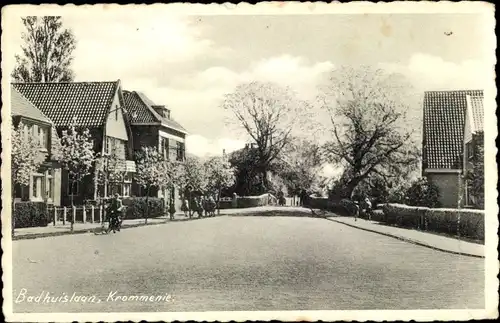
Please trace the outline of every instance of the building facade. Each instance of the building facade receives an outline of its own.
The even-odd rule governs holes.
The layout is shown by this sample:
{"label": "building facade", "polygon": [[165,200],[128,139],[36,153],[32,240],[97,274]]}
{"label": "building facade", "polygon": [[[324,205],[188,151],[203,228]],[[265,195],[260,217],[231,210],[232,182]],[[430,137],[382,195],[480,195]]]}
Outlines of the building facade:
{"label": "building facade", "polygon": [[[134,145],[134,151],[138,151],[143,147],[156,147],[159,152],[163,154],[164,158],[177,161],[184,161],[186,157],[185,151],[185,147],[187,131],[176,121],[172,117],[170,109],[163,105],[157,105],[141,92],[133,91],[123,91],[125,106],[130,113],[131,117],[130,121]],[[180,195],[178,189],[174,188],[173,190],[161,190],[153,189],[150,193],[151,196],[155,196],[160,198],[173,199],[176,205],[176,209],[180,209],[181,203]],[[132,189],[134,195],[141,196],[145,195],[144,189],[135,182]]]}
{"label": "building facade", "polygon": [[40,146],[40,153],[47,156],[44,162],[38,170],[30,176],[30,181],[28,186],[15,184],[14,193],[14,197],[15,202],[25,201],[40,202],[45,202],[57,206],[61,205],[61,171],[59,166],[53,157],[53,145],[58,139],[57,133],[51,120],[47,117],[11,85],[11,108],[12,124],[14,128],[22,127],[23,133],[26,136],[31,135],[38,139]]}
{"label": "building facade", "polygon": [[467,202],[466,184],[463,179],[464,171],[467,166],[465,158],[467,154],[466,150],[474,135],[470,134],[466,128],[466,118],[472,102],[483,101],[483,90],[464,90],[462,91],[435,91],[425,92],[424,98],[423,133],[423,159],[422,170],[425,177],[439,188],[441,206],[454,208],[466,206]]}
{"label": "building facade", "polygon": [[118,182],[112,183],[99,183],[95,170],[80,181],[75,181],[63,168],[61,178],[61,205],[68,205],[72,202],[78,205],[90,200],[95,200],[99,197],[111,195],[115,191],[122,195],[130,194],[131,188],[131,179],[135,170],[135,163],[133,159],[133,138],[128,116],[124,106],[124,100],[119,80],[111,82],[78,82],[56,83],[13,83],[14,88],[22,94],[52,121],[59,136],[73,124],[78,128],[89,129],[95,153],[101,155],[114,151],[120,151],[122,163],[119,164],[124,174],[123,178]]}

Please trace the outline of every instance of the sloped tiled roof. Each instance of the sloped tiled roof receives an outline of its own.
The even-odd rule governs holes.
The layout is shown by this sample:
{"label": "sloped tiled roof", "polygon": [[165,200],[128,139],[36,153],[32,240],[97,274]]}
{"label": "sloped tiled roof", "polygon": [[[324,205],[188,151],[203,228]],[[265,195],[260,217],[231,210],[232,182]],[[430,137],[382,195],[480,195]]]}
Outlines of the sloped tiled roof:
{"label": "sloped tiled roof", "polygon": [[94,127],[98,127],[104,125],[107,114],[110,108],[119,85],[119,81],[111,82],[74,82],[52,83],[14,83],[13,86],[48,117],[53,122],[56,127],[63,126],[69,126],[75,117],[77,126]]}
{"label": "sloped tiled roof", "polygon": [[11,115],[16,116],[20,116],[40,121],[47,123],[52,124],[51,120],[48,118],[38,109],[21,94],[11,85]]}
{"label": "sloped tiled roof", "polygon": [[465,116],[467,107],[467,95],[474,96],[482,96],[482,90],[464,90],[462,91],[435,91],[425,92],[424,98],[423,145],[423,160],[425,169],[462,169],[463,140],[465,120]]}
{"label": "sloped tiled roof", "polygon": [[483,99],[485,99],[481,96],[470,96],[470,100],[472,116],[473,121],[474,131],[478,132],[483,131],[484,121],[484,114]]}
{"label": "sloped tiled roof", "polygon": [[[178,122],[171,118],[164,118],[156,112],[153,107],[153,106],[157,105],[147,97],[147,96],[140,92],[134,91],[123,91],[124,95],[125,107],[129,112],[131,116],[132,114],[131,121],[132,124],[149,123],[159,123],[164,126],[178,131],[186,133],[187,132]],[[135,111],[135,116],[133,115]]]}
{"label": "sloped tiled roof", "polygon": [[136,92],[123,91],[123,93],[125,108],[129,113],[131,124],[138,123],[152,123],[159,122],[150,110],[141,99]]}

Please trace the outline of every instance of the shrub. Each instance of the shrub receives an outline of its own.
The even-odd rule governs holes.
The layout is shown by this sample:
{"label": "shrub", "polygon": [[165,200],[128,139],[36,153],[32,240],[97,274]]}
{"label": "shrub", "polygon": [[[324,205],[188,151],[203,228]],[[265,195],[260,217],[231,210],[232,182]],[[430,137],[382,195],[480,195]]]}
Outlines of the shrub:
{"label": "shrub", "polygon": [[154,218],[164,216],[164,202],[162,199],[158,198],[149,197],[148,201],[149,207],[149,217],[147,213],[148,211],[146,201],[146,197],[137,197],[131,198],[123,199],[123,204],[127,206],[125,215],[125,219],[133,219]]}
{"label": "shrub", "polygon": [[256,196],[237,197],[237,207],[240,208],[245,208],[261,206],[269,205],[270,204],[270,200],[274,200],[277,199],[273,196],[269,194],[262,194],[264,195]]}
{"label": "shrub", "polygon": [[431,231],[455,234],[481,240],[484,241],[484,211],[480,210],[464,209],[428,209],[426,215],[426,219],[428,223],[427,229]]}
{"label": "shrub", "polygon": [[406,193],[408,200],[408,204],[412,206],[439,207],[439,190],[437,186],[429,182],[428,182],[426,178],[420,178],[409,187]]}
{"label": "shrub", "polygon": [[307,202],[307,206],[314,209],[327,209],[328,207],[328,198],[317,197],[313,197],[311,195]]}
{"label": "shrub", "polygon": [[425,224],[425,215],[428,208],[424,207],[414,207],[401,204],[385,204],[382,208],[384,215],[384,220],[382,220],[388,224],[391,224],[403,227],[414,228],[424,228]]}
{"label": "shrub", "polygon": [[355,202],[353,200],[344,198],[344,199],[341,200],[339,204],[339,211],[340,215],[347,216],[355,215],[353,214],[356,212],[357,206]]}
{"label": "shrub", "polygon": [[398,204],[386,204],[382,207],[384,215],[382,219],[377,219],[379,221],[403,227],[413,228],[435,232],[439,232],[463,236],[484,241],[484,216],[485,214],[483,210],[462,209],[451,209],[437,208],[417,207]]}
{"label": "shrub", "polygon": [[45,203],[25,202],[20,203],[16,203],[13,215],[14,214],[15,228],[38,227],[47,226],[49,222],[49,218],[47,212]]}

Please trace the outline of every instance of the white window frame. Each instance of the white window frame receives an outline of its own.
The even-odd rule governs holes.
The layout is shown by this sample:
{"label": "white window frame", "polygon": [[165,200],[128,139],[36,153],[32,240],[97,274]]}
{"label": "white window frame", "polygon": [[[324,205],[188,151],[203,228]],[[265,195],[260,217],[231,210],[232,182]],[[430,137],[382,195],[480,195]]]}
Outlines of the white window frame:
{"label": "white window frame", "polygon": [[[45,193],[43,194],[46,194],[47,202],[52,203],[54,198],[55,182],[54,170],[52,169],[46,171],[45,182]],[[52,182],[52,193],[49,189],[50,187],[49,183]]]}
{"label": "white window frame", "polygon": [[[29,196],[29,200],[32,201],[42,202],[45,194],[44,192],[45,186],[46,177],[45,174],[41,173],[32,173],[30,177]],[[35,178],[41,178],[40,185],[39,189],[38,187],[35,186],[37,185],[37,180],[36,182]],[[36,187],[37,190],[37,195],[36,197],[33,193],[33,189]]]}

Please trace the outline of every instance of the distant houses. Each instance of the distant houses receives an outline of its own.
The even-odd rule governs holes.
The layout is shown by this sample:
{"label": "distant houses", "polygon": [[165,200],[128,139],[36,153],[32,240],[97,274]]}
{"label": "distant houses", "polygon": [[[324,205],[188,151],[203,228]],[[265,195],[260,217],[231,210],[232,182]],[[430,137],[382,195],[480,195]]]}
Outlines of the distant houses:
{"label": "distant houses", "polygon": [[[133,180],[136,169],[135,160],[135,152],[143,146],[156,146],[170,158],[177,160],[185,160],[185,142],[186,130],[170,116],[170,110],[163,106],[155,104],[140,92],[122,91],[121,82],[119,80],[110,82],[27,83],[13,83],[12,87],[14,94],[12,100],[13,118],[24,118],[19,112],[22,106],[29,106],[32,116],[28,118],[45,131],[52,131],[59,136],[74,123],[79,127],[90,129],[95,153],[106,153],[112,150],[122,152],[125,163],[120,167],[126,173],[121,182],[112,183],[98,190],[96,179],[89,175],[80,183],[74,182],[65,171],[58,170],[60,179],[50,184],[46,178],[39,185],[35,176],[33,186],[24,189],[30,192],[37,192],[36,185],[40,186],[41,192],[45,192],[50,185],[54,186],[52,195],[54,205],[69,205],[71,194],[75,203],[84,203],[84,201],[97,199],[98,194],[106,196],[116,193],[122,196],[143,196],[144,192]],[[153,192],[153,196],[165,197],[166,192]],[[38,197],[30,197],[27,199],[35,201]],[[25,107],[23,114],[27,114]],[[57,179],[59,175],[52,175]]]}
{"label": "distant houses", "polygon": [[438,186],[440,191],[440,202],[442,207],[462,207],[466,206],[475,207],[474,197],[467,188],[471,185],[463,177],[466,170],[471,168],[477,160],[474,153],[477,149],[477,145],[483,145],[483,125],[484,121],[483,90],[463,90],[461,91],[433,91],[425,92],[423,106],[424,110],[423,121],[423,175],[432,183]]}

